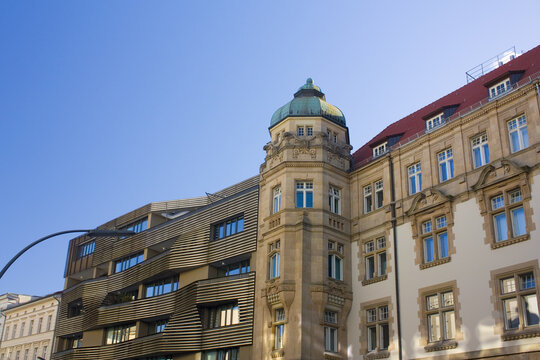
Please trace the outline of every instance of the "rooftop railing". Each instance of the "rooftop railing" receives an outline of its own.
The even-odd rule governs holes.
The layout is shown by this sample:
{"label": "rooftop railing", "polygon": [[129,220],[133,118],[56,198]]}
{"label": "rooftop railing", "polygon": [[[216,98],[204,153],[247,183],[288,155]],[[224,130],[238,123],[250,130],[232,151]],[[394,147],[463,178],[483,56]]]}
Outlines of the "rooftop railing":
{"label": "rooftop railing", "polygon": [[471,82],[493,70],[503,65],[517,57],[515,45],[492,58],[485,61],[479,65],[467,71],[466,74],[467,83]]}

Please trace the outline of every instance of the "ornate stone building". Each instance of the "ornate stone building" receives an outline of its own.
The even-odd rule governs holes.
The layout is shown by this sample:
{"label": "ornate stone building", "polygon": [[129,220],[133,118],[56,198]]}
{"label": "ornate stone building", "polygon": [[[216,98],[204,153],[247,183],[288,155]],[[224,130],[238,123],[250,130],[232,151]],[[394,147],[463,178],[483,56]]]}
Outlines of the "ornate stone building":
{"label": "ornate stone building", "polygon": [[133,229],[137,234],[123,239],[79,237],[71,241],[57,332],[56,359],[371,359],[380,358],[403,359],[540,358],[538,295],[540,239],[536,225],[540,222],[540,46],[507,62],[444,97],[387,127],[353,154],[344,114],[326,101],[324,93],[309,79],[294,95],[293,99],[274,113],[269,127],[270,137],[259,176],[205,197],[150,204],[104,224],[100,228]]}

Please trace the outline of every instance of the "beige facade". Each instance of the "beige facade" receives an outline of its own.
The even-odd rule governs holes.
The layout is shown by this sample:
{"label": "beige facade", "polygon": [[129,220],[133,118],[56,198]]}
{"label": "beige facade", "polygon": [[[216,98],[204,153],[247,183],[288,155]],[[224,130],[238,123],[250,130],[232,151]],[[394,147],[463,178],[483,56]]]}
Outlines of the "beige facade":
{"label": "beige facade", "polygon": [[0,296],[0,346],[4,335],[5,316],[4,312],[7,308],[15,306],[29,301],[38,297],[34,296],[21,294],[10,293],[6,293]]}
{"label": "beige facade", "polygon": [[9,308],[3,311],[5,318],[5,329],[2,340],[0,344],[0,359],[5,360],[33,360],[41,357],[47,360],[51,359],[51,357],[58,306],[60,299],[60,294],[54,294],[43,297]]}

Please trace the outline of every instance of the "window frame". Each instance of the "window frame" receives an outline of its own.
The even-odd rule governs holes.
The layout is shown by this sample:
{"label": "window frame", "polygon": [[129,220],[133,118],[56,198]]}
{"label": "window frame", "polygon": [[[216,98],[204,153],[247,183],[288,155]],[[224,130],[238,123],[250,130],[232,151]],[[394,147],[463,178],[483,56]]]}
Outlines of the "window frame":
{"label": "window frame", "polygon": [[268,261],[268,279],[271,280],[276,279],[280,277],[280,268],[281,264],[280,257],[280,240],[277,240],[269,244]]}
{"label": "window frame", "polygon": [[439,114],[425,121],[426,132],[430,132],[444,125],[445,123],[444,113],[439,113]]}
{"label": "window frame", "polygon": [[[114,261],[114,264],[113,269],[115,274],[118,273],[122,272],[131,268],[145,261],[144,256],[144,251],[139,251],[139,252],[123,257]],[[131,262],[134,261],[134,263]]]}
{"label": "window frame", "polygon": [[[360,304],[360,327],[361,331],[360,342],[361,342],[360,346],[363,351],[364,357],[371,358],[386,358],[390,357],[390,352],[394,349],[393,338],[394,337],[393,330],[393,308],[390,297],[386,297],[384,298]],[[385,349],[381,344],[382,327],[386,324],[388,335],[388,345]],[[371,329],[374,329],[375,341],[375,346],[371,347]],[[381,317],[382,312],[378,310],[384,308],[386,309],[384,313],[385,317]],[[374,318],[370,317],[369,313],[374,314]]]}
{"label": "window frame", "polygon": [[[495,248],[502,246],[508,243],[513,243],[528,238],[530,233],[530,224],[527,218],[525,206],[524,192],[521,186],[508,189],[504,189],[489,197],[488,212],[489,222],[492,233],[493,244]],[[522,209],[523,225],[525,226],[524,233],[515,235],[516,227],[514,221],[514,210]],[[501,238],[501,234],[499,233],[496,218],[504,214],[505,219],[506,231],[504,238]],[[503,202],[500,207],[494,208],[494,200],[498,199],[502,198]],[[517,192],[521,193],[518,201],[512,201],[511,196]]]}
{"label": "window frame", "polygon": [[490,100],[494,99],[506,93],[512,89],[512,85],[509,77],[508,77],[492,86],[490,86],[488,90],[489,100]]}
{"label": "window frame", "polygon": [[[150,298],[166,294],[177,291],[179,288],[179,275],[174,275],[169,277],[156,280],[144,284],[144,298]],[[153,294],[149,295],[149,290],[152,289],[152,293]],[[168,289],[169,285],[171,287]]]}
{"label": "window frame", "polygon": [[93,254],[95,250],[95,240],[91,240],[91,241],[86,242],[77,246],[77,255],[79,259],[89,256]]}
{"label": "window frame", "polygon": [[[530,146],[528,134],[528,129],[526,115],[522,114],[506,122],[509,140],[509,144],[510,152],[513,153],[520,151],[529,147]],[[514,148],[514,143],[512,140],[512,134],[515,133],[517,134],[518,149]],[[515,127],[512,127],[511,123],[515,122]],[[523,120],[523,123],[520,122]]]}
{"label": "window frame", "polygon": [[[459,296],[460,292],[457,286],[457,280],[451,281],[419,289],[418,292],[418,315],[421,320],[419,329],[421,334],[419,341],[421,346],[423,346],[425,351],[430,352],[452,349],[458,347],[458,342],[464,339],[462,330],[461,305],[459,302]],[[444,339],[443,330],[444,314],[453,310],[454,318],[454,336],[448,339]],[[439,322],[439,327],[441,335],[440,339],[433,341],[430,339],[429,316],[438,316]],[[442,299],[441,294],[447,294],[452,293],[453,305],[449,305],[444,307],[440,306]],[[429,309],[427,298],[431,296],[437,296],[439,307],[435,309]]]}
{"label": "window frame", "polygon": [[408,185],[409,195],[413,195],[422,191],[422,179],[421,162],[417,162],[407,167],[407,179]]}
{"label": "window frame", "polygon": [[[335,280],[343,281],[343,267],[344,259],[343,248],[344,250],[343,244],[332,241],[328,241],[328,278]],[[338,250],[341,249],[341,251]]]}
{"label": "window frame", "polygon": [[[439,179],[440,183],[447,181],[455,177],[455,171],[453,159],[453,151],[452,147],[451,147],[437,153],[437,159],[439,174]],[[446,178],[444,178],[443,174],[446,174]],[[442,155],[445,158],[441,158]]]}
{"label": "window frame", "polygon": [[335,186],[331,185],[329,185],[329,206],[330,212],[335,213],[333,214],[341,215],[341,197],[342,199],[341,193],[341,189]]}
{"label": "window frame", "polygon": [[285,344],[285,325],[287,321],[286,313],[284,307],[277,307],[272,309],[272,324],[273,344],[272,348],[274,352],[283,349]]}
{"label": "window frame", "polygon": [[378,210],[384,207],[384,183],[382,178],[367,184],[362,187],[363,203],[363,213],[368,214],[376,210]]}
{"label": "window frame", "polygon": [[388,152],[388,141],[386,141],[374,147],[373,148],[373,158],[376,158],[381,156]]}
{"label": "window frame", "polygon": [[272,214],[274,214],[280,211],[281,209],[282,193],[281,189],[281,185],[276,185],[272,190]]}
{"label": "window frame", "polygon": [[338,324],[339,314],[337,311],[329,310],[325,310],[323,321],[324,333],[324,339],[323,343],[325,352],[337,353],[339,352],[338,331]]}
{"label": "window frame", "polygon": [[[489,144],[489,138],[486,130],[472,137],[470,141],[471,145],[471,151],[473,170],[484,166],[490,163]],[[475,149],[479,149],[480,163],[477,163],[475,155]]]}
{"label": "window frame", "polygon": [[136,332],[137,328],[136,323],[129,323],[131,324],[120,325],[111,327],[107,327],[104,332],[104,345],[109,345],[121,343],[129,341],[136,339]]}
{"label": "window frame", "polygon": [[225,219],[211,225],[211,237],[213,241],[221,240],[235,235],[240,233],[245,230],[245,218],[243,213]]}
{"label": "window frame", "polygon": [[[389,244],[385,235],[380,235],[363,242],[362,245],[363,271],[362,278],[363,276],[362,285],[364,286],[385,280],[388,278],[389,265],[388,261],[389,257],[388,252]],[[373,274],[370,274],[370,270],[368,268],[368,259],[373,259]],[[381,268],[381,257],[384,254],[385,261],[384,274]]]}
{"label": "window frame", "polygon": [[[536,295],[537,315],[540,314],[540,287],[538,281],[540,275],[540,271],[537,259],[526,262],[491,271],[492,295],[492,304],[496,314],[495,319],[496,324],[494,328],[496,334],[500,335],[503,341],[507,341],[516,340],[524,338],[540,337],[540,321],[536,324],[525,326],[525,322],[524,305],[522,301],[524,296]],[[517,328],[507,329],[506,325],[504,301],[512,298],[516,298],[518,309],[518,319],[519,323]],[[534,286],[531,288],[521,289],[520,275],[533,274]],[[514,291],[503,292],[502,280],[508,279],[513,278],[515,287]]]}
{"label": "window frame", "polygon": [[[313,181],[305,180],[306,181],[299,180],[301,181],[295,181],[295,208],[313,208],[314,196],[314,190]],[[299,204],[299,197],[300,193],[302,197],[302,204]],[[309,199],[312,202],[310,207],[308,203]]]}
{"label": "window frame", "polygon": [[[424,219],[420,224],[419,232],[421,232],[423,253],[423,264],[428,265],[433,262],[448,262],[445,260],[450,258],[448,235],[448,220],[445,214],[438,214],[427,219]],[[446,256],[441,255],[441,235],[446,233]],[[427,239],[431,239],[432,243],[432,260],[428,260],[426,243]],[[439,225],[441,219],[444,219],[444,226]],[[428,230],[426,224],[430,224]]]}
{"label": "window frame", "polygon": [[221,304],[212,306],[205,306],[204,313],[205,311],[205,329],[215,329],[233,326],[240,324],[240,311],[239,307],[238,302],[229,302]]}

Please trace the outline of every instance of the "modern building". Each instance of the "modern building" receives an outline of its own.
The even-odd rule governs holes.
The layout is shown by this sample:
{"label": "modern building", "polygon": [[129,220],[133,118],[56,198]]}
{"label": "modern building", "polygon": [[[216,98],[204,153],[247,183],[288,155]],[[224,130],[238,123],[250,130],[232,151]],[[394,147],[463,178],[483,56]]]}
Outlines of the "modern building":
{"label": "modern building", "polygon": [[457,90],[394,123],[353,153],[345,118],[340,109],[328,103],[322,90],[310,79],[271,117],[270,137],[259,175],[219,192],[199,198],[149,204],[99,227],[110,229],[132,229],[138,234],[124,238],[90,238],[86,235],[71,240],[66,271],[66,283],[59,314],[55,359],[220,359],[405,359],[540,358],[539,289],[540,205],[540,47],[501,63]]}
{"label": "modern building", "polygon": [[29,295],[18,294],[12,293],[6,293],[1,295],[0,296],[0,346],[2,341],[4,333],[5,318],[4,311],[8,308],[13,306],[19,304],[29,301],[37,297]]}
{"label": "modern building", "polygon": [[51,354],[53,349],[54,335],[54,330],[56,322],[58,306],[60,301],[60,292],[42,297],[34,297],[32,300],[12,306],[3,311],[5,318],[5,329],[0,346],[0,360],[33,360],[39,357],[47,360],[51,359]]}

